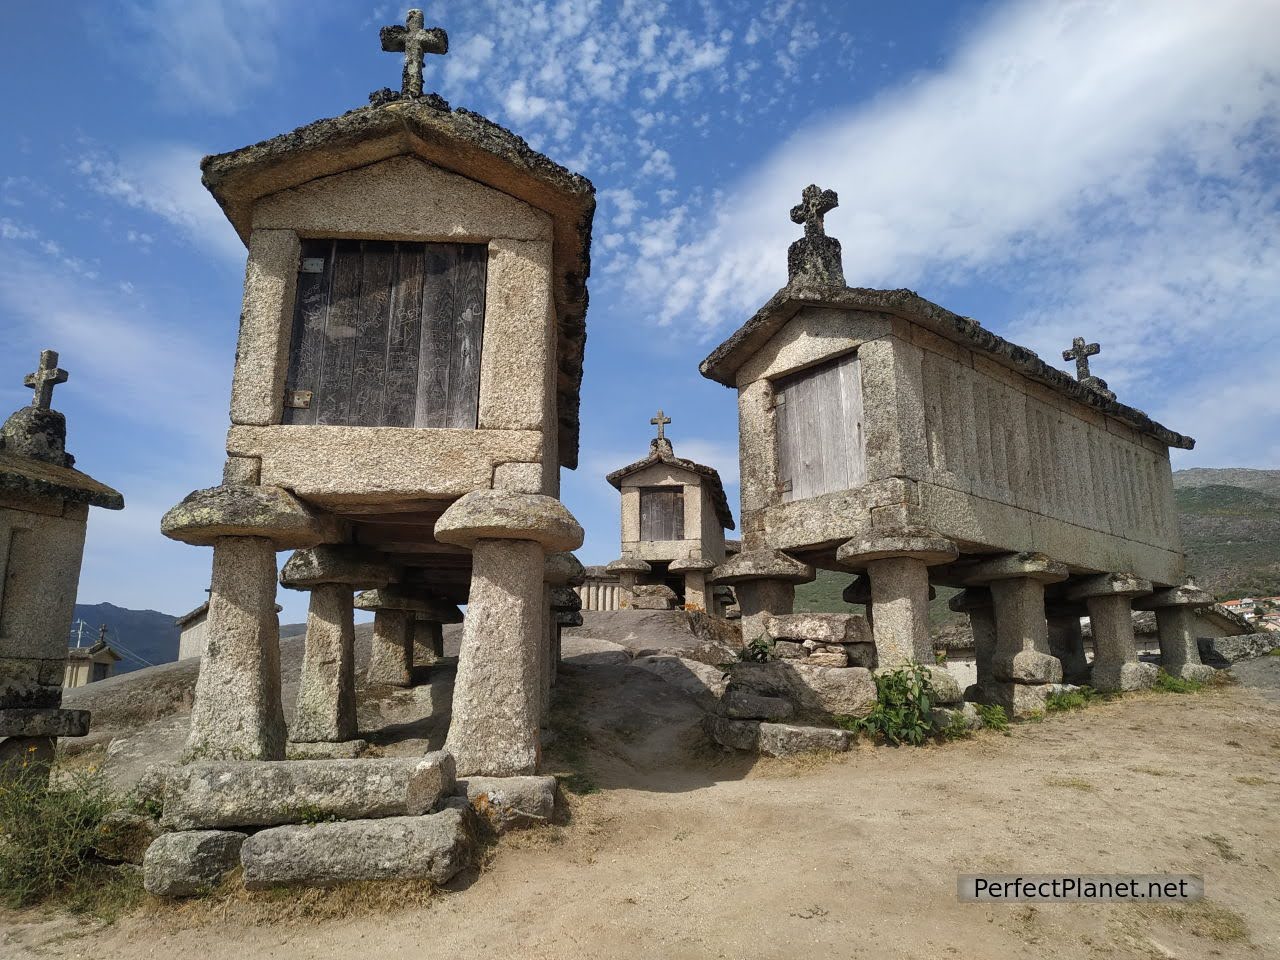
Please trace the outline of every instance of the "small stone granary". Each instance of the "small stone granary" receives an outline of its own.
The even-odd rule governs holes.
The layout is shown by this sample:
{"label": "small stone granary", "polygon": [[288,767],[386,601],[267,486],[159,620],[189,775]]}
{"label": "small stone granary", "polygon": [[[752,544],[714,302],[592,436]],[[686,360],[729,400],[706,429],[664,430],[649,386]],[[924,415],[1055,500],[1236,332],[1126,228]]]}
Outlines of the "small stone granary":
{"label": "small stone granary", "polygon": [[0,429],[0,764],[27,759],[48,764],[59,736],[85,736],[90,718],[87,711],[60,709],[68,649],[90,505],[119,511],[124,505],[121,494],[73,468],[74,458],[66,452],[66,421],[62,413],[51,409],[53,387],[68,380],[68,373],[58,367],[58,353],[48,349],[41,354],[39,368],[24,381],[35,390],[32,404],[12,414]]}
{"label": "small stone granary", "polygon": [[647,457],[608,474],[606,480],[621,493],[621,557],[606,567],[606,572],[619,576],[618,607],[666,609],[681,605],[687,609],[722,613],[723,598],[707,580],[708,573],[725,559],[725,529],[734,529],[734,520],[717,470],[676,456],[664,427],[672,422],[660,410],[650,422],[658,428]]}
{"label": "small stone granary", "polygon": [[[383,29],[382,47],[406,55],[402,92],[375,92],[369,105],[258,144],[203,160],[204,181],[249,249],[222,485],[194,492],[162,518],[162,531],[173,539],[213,547],[213,578],[186,759],[215,763],[214,777],[264,789],[260,804],[299,803],[349,782],[362,799],[341,814],[351,820],[312,835],[266,837],[262,832],[243,844],[246,879],[319,880],[330,849],[364,861],[363,876],[449,876],[461,866],[465,844],[446,801],[456,773],[477,790],[483,775],[507,777],[535,772],[560,623],[573,620],[559,591],[582,575],[576,560],[564,553],[581,545],[582,530],[558,499],[560,466],[575,467],[594,187],[483,117],[421,92],[422,55],[447,52],[447,36],[412,10],[406,26]],[[445,753],[386,776],[296,765],[374,761],[288,760],[280,687],[276,552],[293,549],[278,582],[311,595],[300,689],[287,734],[290,757],[338,757],[358,753],[354,667],[354,593],[378,618],[370,680],[412,684],[415,646],[428,661],[442,654],[439,628],[467,604]],[[199,860],[200,828],[259,823],[247,815],[199,817],[163,839],[147,871],[155,885]],[[273,857],[297,858],[299,844],[314,854],[317,874],[297,877]],[[401,848],[395,869],[382,875],[364,843]],[[234,859],[240,840],[214,837],[213,852]],[[378,781],[392,784],[395,803],[375,803]],[[415,801],[415,778],[430,767],[429,785]],[[399,818],[433,809],[431,823]],[[440,864],[422,860],[443,844]]]}
{"label": "small stone granary", "polygon": [[[1137,661],[1130,612],[1134,604],[1158,610],[1163,666],[1187,677],[1203,671],[1183,613],[1212,599],[1187,584],[1173,498],[1169,448],[1190,448],[1194,442],[1116,400],[1104,382],[1089,374],[1087,358],[1099,349],[1080,340],[1063,357],[1078,360],[1079,381],[1046,364],[1034,354],[906,290],[853,289],[845,285],[839,241],[825,235],[822,216],[837,204],[836,194],[810,186],[791,216],[806,232],[789,250],[789,283],[701,363],[703,375],[739,391],[742,554],[714,572],[714,581],[737,585],[746,639],[792,607],[793,584],[811,575],[810,565],[858,573],[844,599],[867,606],[878,667],[933,660],[926,619],[931,583],[965,588],[953,605],[972,617],[979,670],[974,696],[1022,716],[1043,706],[1045,694],[1067,677],[1108,691],[1151,684],[1157,668]],[[1089,615],[1098,651],[1092,666],[1086,665],[1078,617]]]}

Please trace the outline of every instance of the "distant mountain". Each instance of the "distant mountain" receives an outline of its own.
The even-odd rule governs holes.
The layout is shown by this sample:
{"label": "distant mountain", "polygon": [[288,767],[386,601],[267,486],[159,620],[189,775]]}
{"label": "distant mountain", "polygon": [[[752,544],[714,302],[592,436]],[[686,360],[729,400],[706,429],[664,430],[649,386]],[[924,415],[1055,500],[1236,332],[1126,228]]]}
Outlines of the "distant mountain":
{"label": "distant mountain", "polygon": [[[85,622],[81,642],[87,647],[97,640],[100,625],[107,624],[107,642],[124,658],[114,668],[117,675],[148,666],[177,660],[179,632],[174,615],[150,610],[138,611],[118,607],[108,603],[92,605],[75,604],[75,620]],[[76,643],[75,626],[69,641],[70,646]]]}
{"label": "distant mountain", "polygon": [[1190,569],[1202,585],[1222,599],[1253,595],[1280,595],[1280,471],[1233,468],[1216,469],[1198,468],[1174,472],[1173,477],[1183,539]]}

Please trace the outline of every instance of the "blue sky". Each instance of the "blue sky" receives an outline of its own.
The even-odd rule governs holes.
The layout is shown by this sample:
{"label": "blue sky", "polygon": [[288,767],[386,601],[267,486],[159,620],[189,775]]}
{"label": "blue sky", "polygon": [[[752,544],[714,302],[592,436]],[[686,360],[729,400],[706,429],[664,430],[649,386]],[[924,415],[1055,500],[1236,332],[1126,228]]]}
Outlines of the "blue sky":
{"label": "blue sky", "polygon": [[[785,282],[785,247],[798,233],[787,213],[809,181],[838,190],[842,205],[826,221],[843,243],[850,284],[913,289],[1056,361],[1075,334],[1103,343],[1094,367],[1124,399],[1200,442],[1174,465],[1279,467],[1280,208],[1278,203],[1280,4],[1270,0],[1029,0],[1017,2],[508,2],[469,0],[428,5],[426,20],[449,30],[452,53],[428,59],[425,87],[510,127],[557,161],[590,177],[598,188],[580,470],[563,474],[563,498],[588,531],[583,561],[603,563],[618,555],[618,499],[602,475],[644,454],[657,406],[669,413],[676,452],[719,467],[736,507],[736,395],[698,376],[697,362]],[[80,467],[125,492],[126,511],[93,513],[79,599],[182,613],[203,599],[211,552],[165,541],[158,517],[189,491],[219,481],[245,251],[199,183],[199,156],[239,147],[363,104],[370,90],[399,83],[399,57],[380,52],[377,27],[404,20],[401,5],[265,0],[88,2],[53,5],[8,4],[0,19],[7,42],[0,74],[7,92],[0,143],[0,405],[6,413],[29,399],[21,383],[43,347],[57,348],[72,379],[56,393]],[[285,621],[302,619],[305,597],[282,589]]]}

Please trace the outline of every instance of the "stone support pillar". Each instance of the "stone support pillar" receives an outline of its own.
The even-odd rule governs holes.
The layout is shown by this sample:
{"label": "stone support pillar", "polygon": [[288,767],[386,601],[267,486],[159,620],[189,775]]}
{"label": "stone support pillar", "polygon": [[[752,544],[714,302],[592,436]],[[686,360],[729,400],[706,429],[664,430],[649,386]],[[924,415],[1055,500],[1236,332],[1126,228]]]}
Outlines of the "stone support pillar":
{"label": "stone support pillar", "polygon": [[1194,582],[1189,581],[1180,586],[1157,591],[1150,596],[1138,598],[1133,604],[1138,609],[1154,610],[1161,655],[1161,668],[1171,675],[1185,679],[1202,681],[1210,679],[1216,673],[1211,667],[1204,665],[1199,654],[1197,610],[1213,604],[1213,597],[1198,587]]}
{"label": "stone support pillar", "polygon": [[1051,600],[1046,603],[1050,653],[1059,659],[1062,666],[1063,680],[1068,684],[1083,685],[1089,682],[1089,666],[1086,656],[1080,617],[1087,615],[1087,608],[1080,604],[1062,603]]}
{"label": "stone support pillar", "polygon": [[715,585],[733,585],[741,611],[741,633],[743,644],[748,644],[767,634],[767,623],[770,616],[790,614],[793,610],[795,584],[812,581],[815,576],[814,567],[797,561],[779,550],[747,550],[734,556],[712,570],[710,580]]}
{"label": "stone support pillar", "polygon": [[412,686],[414,615],[411,611],[394,609],[378,609],[375,613],[371,643],[370,657],[366,678],[369,683],[406,687]]}
{"label": "stone support pillar", "polygon": [[435,533],[438,540],[472,549],[472,576],[453,698],[453,712],[445,748],[455,756],[459,776],[511,776],[535,772],[540,759],[539,726],[542,682],[539,670],[539,650],[545,643],[544,600],[545,553],[563,552],[581,546],[582,530],[560,502],[546,496],[483,490],[460,497],[437,521]]}
{"label": "stone support pillar", "polygon": [[688,557],[675,559],[668,566],[670,572],[684,575],[686,609],[706,611],[714,611],[715,607],[712,590],[708,581],[708,575],[715,567],[714,561],[700,557]]}
{"label": "stone support pillar", "polygon": [[991,596],[994,621],[995,642],[990,664],[990,681],[974,693],[982,700],[1002,706],[1010,717],[1021,718],[1043,710],[1047,694],[1062,681],[1062,664],[1051,654],[1045,603],[1045,584],[1065,581],[1069,575],[1066,566],[1039,554],[1023,553],[1005,555],[968,564],[956,572],[966,586],[987,587]]}
{"label": "stone support pillar", "polygon": [[208,638],[197,678],[185,756],[191,759],[245,759],[278,760],[284,758],[285,726],[280,696],[279,624],[276,609],[277,575],[275,544],[269,539],[250,537],[221,537],[213,543],[213,567],[206,629]]}
{"label": "stone support pillar", "polygon": [[619,608],[632,608],[635,599],[634,592],[640,575],[652,573],[652,566],[647,562],[638,558],[624,556],[608,564],[605,568],[606,572],[616,575],[619,579]]}
{"label": "stone support pillar", "polygon": [[326,546],[296,551],[281,571],[280,580],[286,587],[311,591],[301,677],[290,737],[294,743],[341,743],[357,738],[354,663],[354,609],[353,592],[356,587],[384,587],[397,577],[395,571],[377,556],[344,546]]}
{"label": "stone support pillar", "polygon": [[412,662],[416,666],[431,666],[444,658],[443,623],[439,620],[429,618],[426,614],[418,613],[415,618],[413,628]]}
{"label": "stone support pillar", "polygon": [[979,587],[973,587],[964,590],[949,601],[948,606],[952,611],[967,613],[974,642],[975,683],[964,691],[965,700],[981,701],[984,690],[990,686],[994,680],[992,669],[997,639],[993,601],[990,590]]}
{"label": "stone support pillar", "polygon": [[934,659],[928,628],[928,609],[930,594],[928,567],[953,561],[958,551],[951,542],[926,529],[911,527],[892,533],[874,533],[847,541],[837,550],[836,559],[842,567],[866,570],[870,583],[870,612],[878,663],[881,668],[895,668],[912,660],[932,667]]}
{"label": "stone support pillar", "polygon": [[1151,583],[1126,574],[1103,574],[1083,580],[1068,592],[1068,598],[1086,602],[1091,622],[1095,654],[1091,674],[1091,686],[1103,692],[1129,691],[1152,686],[1158,673],[1156,666],[1138,661],[1132,616],[1132,598],[1151,592]]}

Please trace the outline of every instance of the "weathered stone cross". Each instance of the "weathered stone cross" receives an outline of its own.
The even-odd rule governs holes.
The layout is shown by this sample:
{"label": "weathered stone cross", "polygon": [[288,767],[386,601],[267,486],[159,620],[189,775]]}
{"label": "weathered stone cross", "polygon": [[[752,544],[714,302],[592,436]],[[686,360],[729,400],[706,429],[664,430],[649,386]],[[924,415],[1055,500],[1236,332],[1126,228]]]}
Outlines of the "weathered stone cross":
{"label": "weathered stone cross", "polygon": [[791,209],[790,217],[794,223],[803,224],[806,237],[825,236],[824,215],[838,206],[838,194],[832,190],[822,190],[817,185],[811,184],[802,190],[802,202]]}
{"label": "weathered stone cross", "polygon": [[448,36],[444,29],[437,27],[424,29],[424,15],[420,9],[410,9],[407,15],[405,26],[394,25],[382,27],[380,33],[381,48],[385,52],[404,52],[404,63],[402,75],[402,95],[414,97],[422,96],[422,79],[424,54],[442,54],[448,53]]}
{"label": "weathered stone cross", "polygon": [[1077,368],[1077,379],[1083,383],[1091,378],[1088,358],[1100,353],[1100,345],[1096,343],[1086,344],[1082,337],[1074,337],[1073,346],[1070,350],[1065,350],[1062,355],[1064,361],[1075,360]]}
{"label": "weathered stone cross", "polygon": [[659,409],[656,417],[650,419],[650,423],[657,426],[657,432],[658,439],[665,439],[664,426],[672,422],[670,418],[664,416],[663,410]]}
{"label": "weathered stone cross", "polygon": [[58,352],[51,350],[44,350],[41,354],[39,367],[36,372],[26,375],[24,379],[24,385],[34,389],[32,405],[39,409],[50,409],[54,386],[67,381],[69,376],[68,372],[58,367]]}

